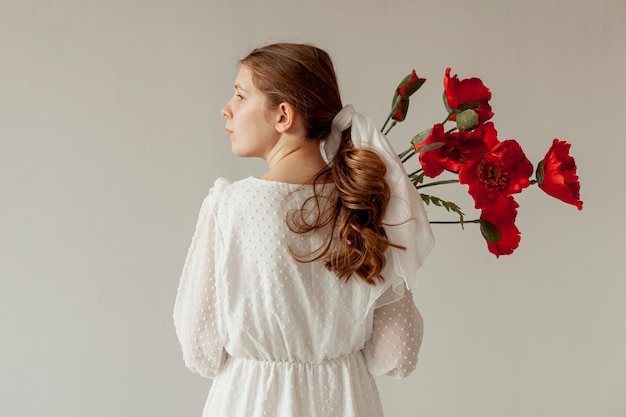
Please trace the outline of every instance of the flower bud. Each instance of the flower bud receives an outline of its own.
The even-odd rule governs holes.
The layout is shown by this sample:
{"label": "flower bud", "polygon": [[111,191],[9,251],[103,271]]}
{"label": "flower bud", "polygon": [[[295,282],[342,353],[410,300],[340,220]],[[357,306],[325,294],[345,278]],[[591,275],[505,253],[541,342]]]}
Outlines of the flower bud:
{"label": "flower bud", "polygon": [[413,68],[412,72],[403,79],[398,86],[396,90],[398,95],[403,99],[407,99],[421,87],[425,83],[426,79],[418,77],[414,69]]}
{"label": "flower bud", "polygon": [[475,128],[479,125],[479,120],[476,111],[468,109],[463,111],[456,115],[456,123],[458,130],[469,131]]}
{"label": "flower bud", "polygon": [[417,145],[421,144],[430,136],[432,129],[433,128],[429,128],[419,133],[412,138],[411,142],[412,144]]}
{"label": "flower bud", "polygon": [[409,105],[409,99],[405,99],[401,98],[395,103],[393,110],[392,119],[397,121],[401,121],[405,120],[408,111]]}

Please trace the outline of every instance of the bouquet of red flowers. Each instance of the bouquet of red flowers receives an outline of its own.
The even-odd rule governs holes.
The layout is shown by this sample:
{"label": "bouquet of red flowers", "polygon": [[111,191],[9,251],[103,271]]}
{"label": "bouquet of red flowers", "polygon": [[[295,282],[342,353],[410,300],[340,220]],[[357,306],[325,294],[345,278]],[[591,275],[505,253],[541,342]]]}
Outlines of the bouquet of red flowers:
{"label": "bouquet of red flowers", "polygon": [[[466,221],[460,207],[453,202],[420,192],[425,203],[442,207],[459,215],[459,221],[447,222],[432,221],[431,223],[478,223],[489,250],[497,256],[511,254],[519,246],[520,232],[515,223],[518,205],[513,196],[534,183],[547,194],[581,210],[580,187],[575,160],[569,153],[571,144],[555,138],[551,147],[535,169],[524,153],[519,143],[512,139],[500,141],[491,118],[494,114],[490,106],[491,92],[479,78],[459,79],[457,75],[451,76],[451,69],[447,67],[443,81],[444,89],[443,99],[447,114],[445,120],[418,134],[411,141],[411,146],[399,155],[403,163],[414,155],[418,155],[421,168],[408,174],[417,189],[452,183],[467,184],[468,191],[480,213],[480,218]],[[405,120],[409,106],[409,98],[426,82],[413,71],[403,79],[394,93],[391,111],[382,128],[383,134],[388,134],[395,124]],[[428,182],[426,178],[436,178],[444,172],[457,174],[457,179],[433,181]],[[446,123],[455,123],[451,128],[445,128]],[[529,178],[535,173],[535,179]]]}

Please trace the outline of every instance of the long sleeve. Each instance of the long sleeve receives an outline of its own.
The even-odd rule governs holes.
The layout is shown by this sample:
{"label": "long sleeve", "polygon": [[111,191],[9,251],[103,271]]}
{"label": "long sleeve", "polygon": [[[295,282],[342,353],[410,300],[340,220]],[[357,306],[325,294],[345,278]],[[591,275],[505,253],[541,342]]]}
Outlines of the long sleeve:
{"label": "long sleeve", "polygon": [[415,369],[422,340],[423,332],[423,322],[422,317],[415,305],[411,291],[407,289],[399,300],[382,306],[375,309],[373,315],[373,325],[371,338],[366,342],[363,351],[368,369],[375,377],[386,375],[398,378],[406,377]]}
{"label": "long sleeve", "polygon": [[181,346],[185,365],[194,372],[208,378],[215,377],[226,356],[224,349],[226,334],[220,315],[216,293],[215,247],[217,238],[215,213],[216,193],[214,187],[202,204],[194,235],[186,257],[176,299],[173,316],[177,336]]}

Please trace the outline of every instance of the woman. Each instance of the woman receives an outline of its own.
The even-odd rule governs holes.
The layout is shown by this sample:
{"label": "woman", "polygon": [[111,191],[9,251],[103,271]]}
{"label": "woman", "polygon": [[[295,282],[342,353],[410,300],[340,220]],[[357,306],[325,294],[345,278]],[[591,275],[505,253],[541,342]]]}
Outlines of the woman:
{"label": "woman", "polygon": [[233,97],[222,109],[233,152],[238,156],[263,158],[270,168],[264,176],[236,181],[218,179],[204,201],[184,267],[173,315],[185,362],[191,370],[214,380],[203,414],[210,417],[383,416],[374,377],[385,374],[404,378],[415,368],[422,335],[422,321],[409,289],[415,284],[415,272],[434,243],[422,202],[390,145],[369,120],[342,104],[332,63],[327,53],[313,46],[297,44],[273,44],[255,50],[242,60]]}

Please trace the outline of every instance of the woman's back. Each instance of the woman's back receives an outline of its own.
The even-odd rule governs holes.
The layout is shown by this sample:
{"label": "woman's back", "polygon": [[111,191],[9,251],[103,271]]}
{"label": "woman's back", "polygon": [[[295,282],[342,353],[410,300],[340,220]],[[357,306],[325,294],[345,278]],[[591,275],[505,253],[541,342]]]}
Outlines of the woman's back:
{"label": "woman's back", "polygon": [[[267,361],[288,361],[315,363],[349,354],[362,349],[367,337],[367,319],[369,296],[372,286],[359,279],[342,281],[321,262],[300,263],[290,257],[289,248],[301,253],[310,253],[324,245],[324,233],[319,230],[305,235],[290,231],[285,220],[287,213],[302,206],[304,200],[312,195],[312,186],[303,186],[249,178],[226,186],[217,204],[216,214],[219,238],[222,243],[216,267],[218,279],[217,288],[229,337],[226,348],[231,356]],[[324,194],[332,195],[332,185],[325,185]]]}
{"label": "woman's back", "polygon": [[[312,194],[312,187],[261,180],[252,177],[235,183],[220,178],[204,202],[183,272],[174,315],[187,367],[214,380],[203,415],[224,417],[285,416],[382,416],[382,410],[374,379],[374,373],[414,367],[417,350],[408,353],[395,345],[408,343],[398,328],[379,318],[379,324],[398,334],[385,340],[371,338],[375,317],[374,300],[377,287],[357,279],[341,280],[320,261],[303,263],[295,261],[289,253],[288,247],[309,252],[324,243],[323,231],[301,234],[290,231],[284,217],[293,208],[301,207],[305,199]],[[409,347],[418,343],[422,320],[409,297],[406,303],[398,303],[389,310],[389,318],[402,317],[402,329],[411,339]],[[332,198],[332,185],[326,185],[321,193]]]}

